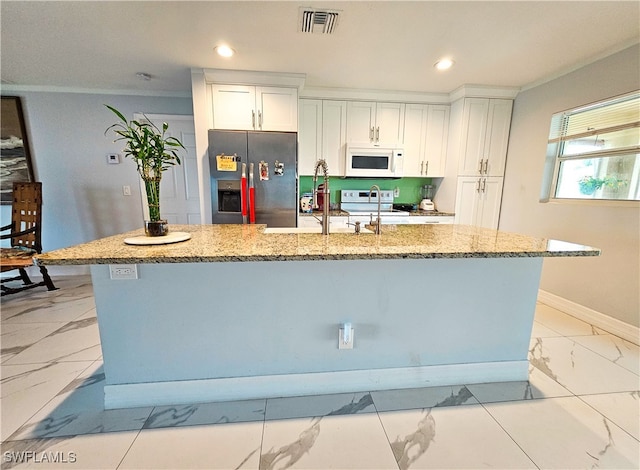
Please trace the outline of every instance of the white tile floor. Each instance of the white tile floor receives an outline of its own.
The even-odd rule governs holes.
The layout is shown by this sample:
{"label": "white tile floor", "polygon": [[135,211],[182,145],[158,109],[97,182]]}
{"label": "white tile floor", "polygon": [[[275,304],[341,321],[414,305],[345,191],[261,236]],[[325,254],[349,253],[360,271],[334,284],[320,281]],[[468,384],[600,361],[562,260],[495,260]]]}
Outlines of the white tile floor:
{"label": "white tile floor", "polygon": [[182,405],[103,411],[102,400],[104,377],[90,281],[86,276],[56,280],[60,291],[33,291],[2,298],[1,329],[1,404],[2,468],[147,469],[372,469],[583,468],[636,469],[640,467],[640,356],[639,347],[545,305],[538,304],[530,352],[530,381],[517,383],[469,384],[462,386],[191,405]]}

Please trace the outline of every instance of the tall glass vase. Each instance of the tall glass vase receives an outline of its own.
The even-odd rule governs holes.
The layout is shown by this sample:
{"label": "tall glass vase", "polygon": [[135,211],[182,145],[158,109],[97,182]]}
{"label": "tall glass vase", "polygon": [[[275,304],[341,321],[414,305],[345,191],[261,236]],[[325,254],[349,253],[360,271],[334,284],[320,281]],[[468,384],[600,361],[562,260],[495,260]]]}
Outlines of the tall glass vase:
{"label": "tall glass vase", "polygon": [[163,236],[169,233],[168,222],[160,217],[160,185],[161,177],[143,178],[147,197],[147,201],[149,213],[149,220],[145,222],[145,232],[147,236]]}

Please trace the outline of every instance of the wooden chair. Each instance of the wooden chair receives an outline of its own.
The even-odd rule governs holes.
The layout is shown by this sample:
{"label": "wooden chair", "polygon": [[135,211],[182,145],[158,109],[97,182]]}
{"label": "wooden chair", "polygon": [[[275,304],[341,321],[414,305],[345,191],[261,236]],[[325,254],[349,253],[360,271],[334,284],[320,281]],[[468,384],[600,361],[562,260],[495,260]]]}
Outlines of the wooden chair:
{"label": "wooden chair", "polygon": [[[1,279],[0,284],[1,296],[45,285],[50,290],[56,289],[45,266],[38,266],[43,278],[41,282],[35,283],[30,279],[26,271],[27,267],[34,265],[33,256],[42,252],[41,235],[42,184],[37,182],[29,183],[14,183],[12,199],[12,223],[0,228],[1,232],[10,231],[10,233],[0,234],[0,239],[11,239],[11,248],[0,248],[0,272],[19,270],[19,276],[10,277]],[[4,283],[21,279],[24,284],[20,287],[11,287],[3,285]]]}

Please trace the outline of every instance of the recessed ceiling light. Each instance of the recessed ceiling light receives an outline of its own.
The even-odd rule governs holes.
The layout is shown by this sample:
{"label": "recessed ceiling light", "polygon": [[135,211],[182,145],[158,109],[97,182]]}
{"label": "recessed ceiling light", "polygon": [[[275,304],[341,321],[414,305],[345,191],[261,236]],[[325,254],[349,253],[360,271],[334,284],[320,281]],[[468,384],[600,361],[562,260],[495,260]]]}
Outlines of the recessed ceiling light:
{"label": "recessed ceiling light", "polygon": [[446,70],[452,67],[454,63],[455,62],[451,59],[447,58],[443,58],[434,64],[434,67],[438,70]]}
{"label": "recessed ceiling light", "polygon": [[230,47],[226,45],[220,45],[222,46],[217,46],[215,49],[218,54],[219,55],[223,57],[231,57],[234,55],[235,51]]}

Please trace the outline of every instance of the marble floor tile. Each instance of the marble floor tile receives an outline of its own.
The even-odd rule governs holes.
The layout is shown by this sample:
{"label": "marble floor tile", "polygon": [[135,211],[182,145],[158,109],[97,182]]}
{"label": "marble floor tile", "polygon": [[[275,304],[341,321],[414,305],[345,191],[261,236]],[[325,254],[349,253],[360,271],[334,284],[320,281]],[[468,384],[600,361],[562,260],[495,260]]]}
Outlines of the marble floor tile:
{"label": "marble floor tile", "polygon": [[0,345],[1,362],[4,362],[20,353],[54,331],[64,326],[64,322],[56,323],[17,324],[3,324],[0,337]]}
{"label": "marble floor tile", "polygon": [[610,334],[604,334],[595,336],[583,336],[571,337],[571,339],[617,364],[640,376],[640,347],[632,343]]}
{"label": "marble floor tile", "polygon": [[638,379],[637,375],[597,354],[569,338],[532,338],[529,356],[530,364],[537,368],[576,395],[623,391],[638,391]]}
{"label": "marble floor tile", "polygon": [[186,405],[164,406],[155,407],[144,425],[144,429],[201,425],[208,424],[222,424],[240,422],[263,422],[265,414],[266,399],[253,400],[229,402],[209,403]]}
{"label": "marble floor tile", "polygon": [[545,327],[559,333],[563,336],[594,335],[605,333],[605,332],[587,323],[544,304],[537,303],[534,320]]}
{"label": "marble floor tile", "polygon": [[260,470],[273,470],[286,468],[312,470],[340,469],[397,470],[397,465],[377,413],[360,413],[349,415],[265,421],[260,466]]}
{"label": "marble floor tile", "polygon": [[378,412],[387,411],[418,409],[445,406],[453,406],[473,404],[479,403],[473,396],[467,387],[461,386],[445,386],[443,387],[432,387],[412,389],[400,390],[376,391],[371,393],[375,405]]}
{"label": "marble floor tile", "polygon": [[[68,469],[87,470],[98,469],[105,470],[116,469],[137,435],[137,432],[121,432],[96,435],[71,436],[62,438],[34,439],[17,441],[9,441],[2,444],[2,469],[23,469],[27,468],[45,470],[58,469]],[[22,459],[22,463],[18,463],[18,459]]]}
{"label": "marble floor tile", "polygon": [[361,413],[369,413],[377,411],[374,407],[371,394],[366,393],[336,394],[294,397],[268,399],[265,418],[269,420],[277,419],[300,418],[342,415]]}
{"label": "marble floor tile", "polygon": [[558,332],[553,330],[534,320],[533,325],[531,337],[554,337],[563,336]]}
{"label": "marble floor tile", "polygon": [[81,373],[92,364],[88,361],[73,362],[17,365],[10,365],[2,364],[1,392],[2,396],[0,406],[2,413],[1,428],[3,441],[12,434]]}
{"label": "marble floor tile", "polygon": [[467,387],[476,399],[481,403],[490,403],[506,401],[528,400],[555,397],[570,396],[574,395],[565,388],[535,367],[529,366],[529,381],[514,382],[492,383],[467,385]]}
{"label": "marble floor tile", "polygon": [[104,390],[105,378],[101,363],[97,362],[72,381],[41,409],[15,432],[9,439],[13,440],[37,438],[43,438],[123,431],[140,430],[152,412],[153,407],[104,410]]}
{"label": "marble floor tile", "polygon": [[550,469],[584,469],[588,468],[611,469],[637,469],[640,464],[640,443],[620,428],[577,397],[566,397],[540,400],[501,403],[484,405],[487,410],[539,468]]}
{"label": "marble floor tile", "polygon": [[536,468],[534,464],[485,410],[480,404],[457,407],[429,408],[422,410],[397,411],[380,413],[380,417],[391,445],[400,470],[415,469],[497,468],[502,469]]}
{"label": "marble floor tile", "polygon": [[585,402],[630,434],[636,439],[640,441],[640,392],[635,392],[617,393],[613,393],[594,395],[584,395],[579,397]]}
{"label": "marble floor tile", "polygon": [[81,278],[74,284],[72,280],[67,280],[63,283],[55,284],[60,288],[55,291],[27,291],[17,294],[4,297],[2,301],[1,319],[3,323],[33,323],[71,321],[76,319],[95,307],[92,288],[90,279]]}
{"label": "marble floor tile", "polygon": [[141,431],[118,468],[122,470],[127,469],[169,469],[173,470],[186,469],[205,469],[209,470],[220,469],[257,469],[258,465],[263,428],[263,422],[235,423],[200,426],[191,426],[175,428],[149,429]]}
{"label": "marble floor tile", "polygon": [[97,321],[95,317],[82,320],[76,320],[68,322],[36,343],[4,362],[6,364],[15,364],[38,363],[50,361],[58,362],[96,360],[101,354],[100,340]]}

